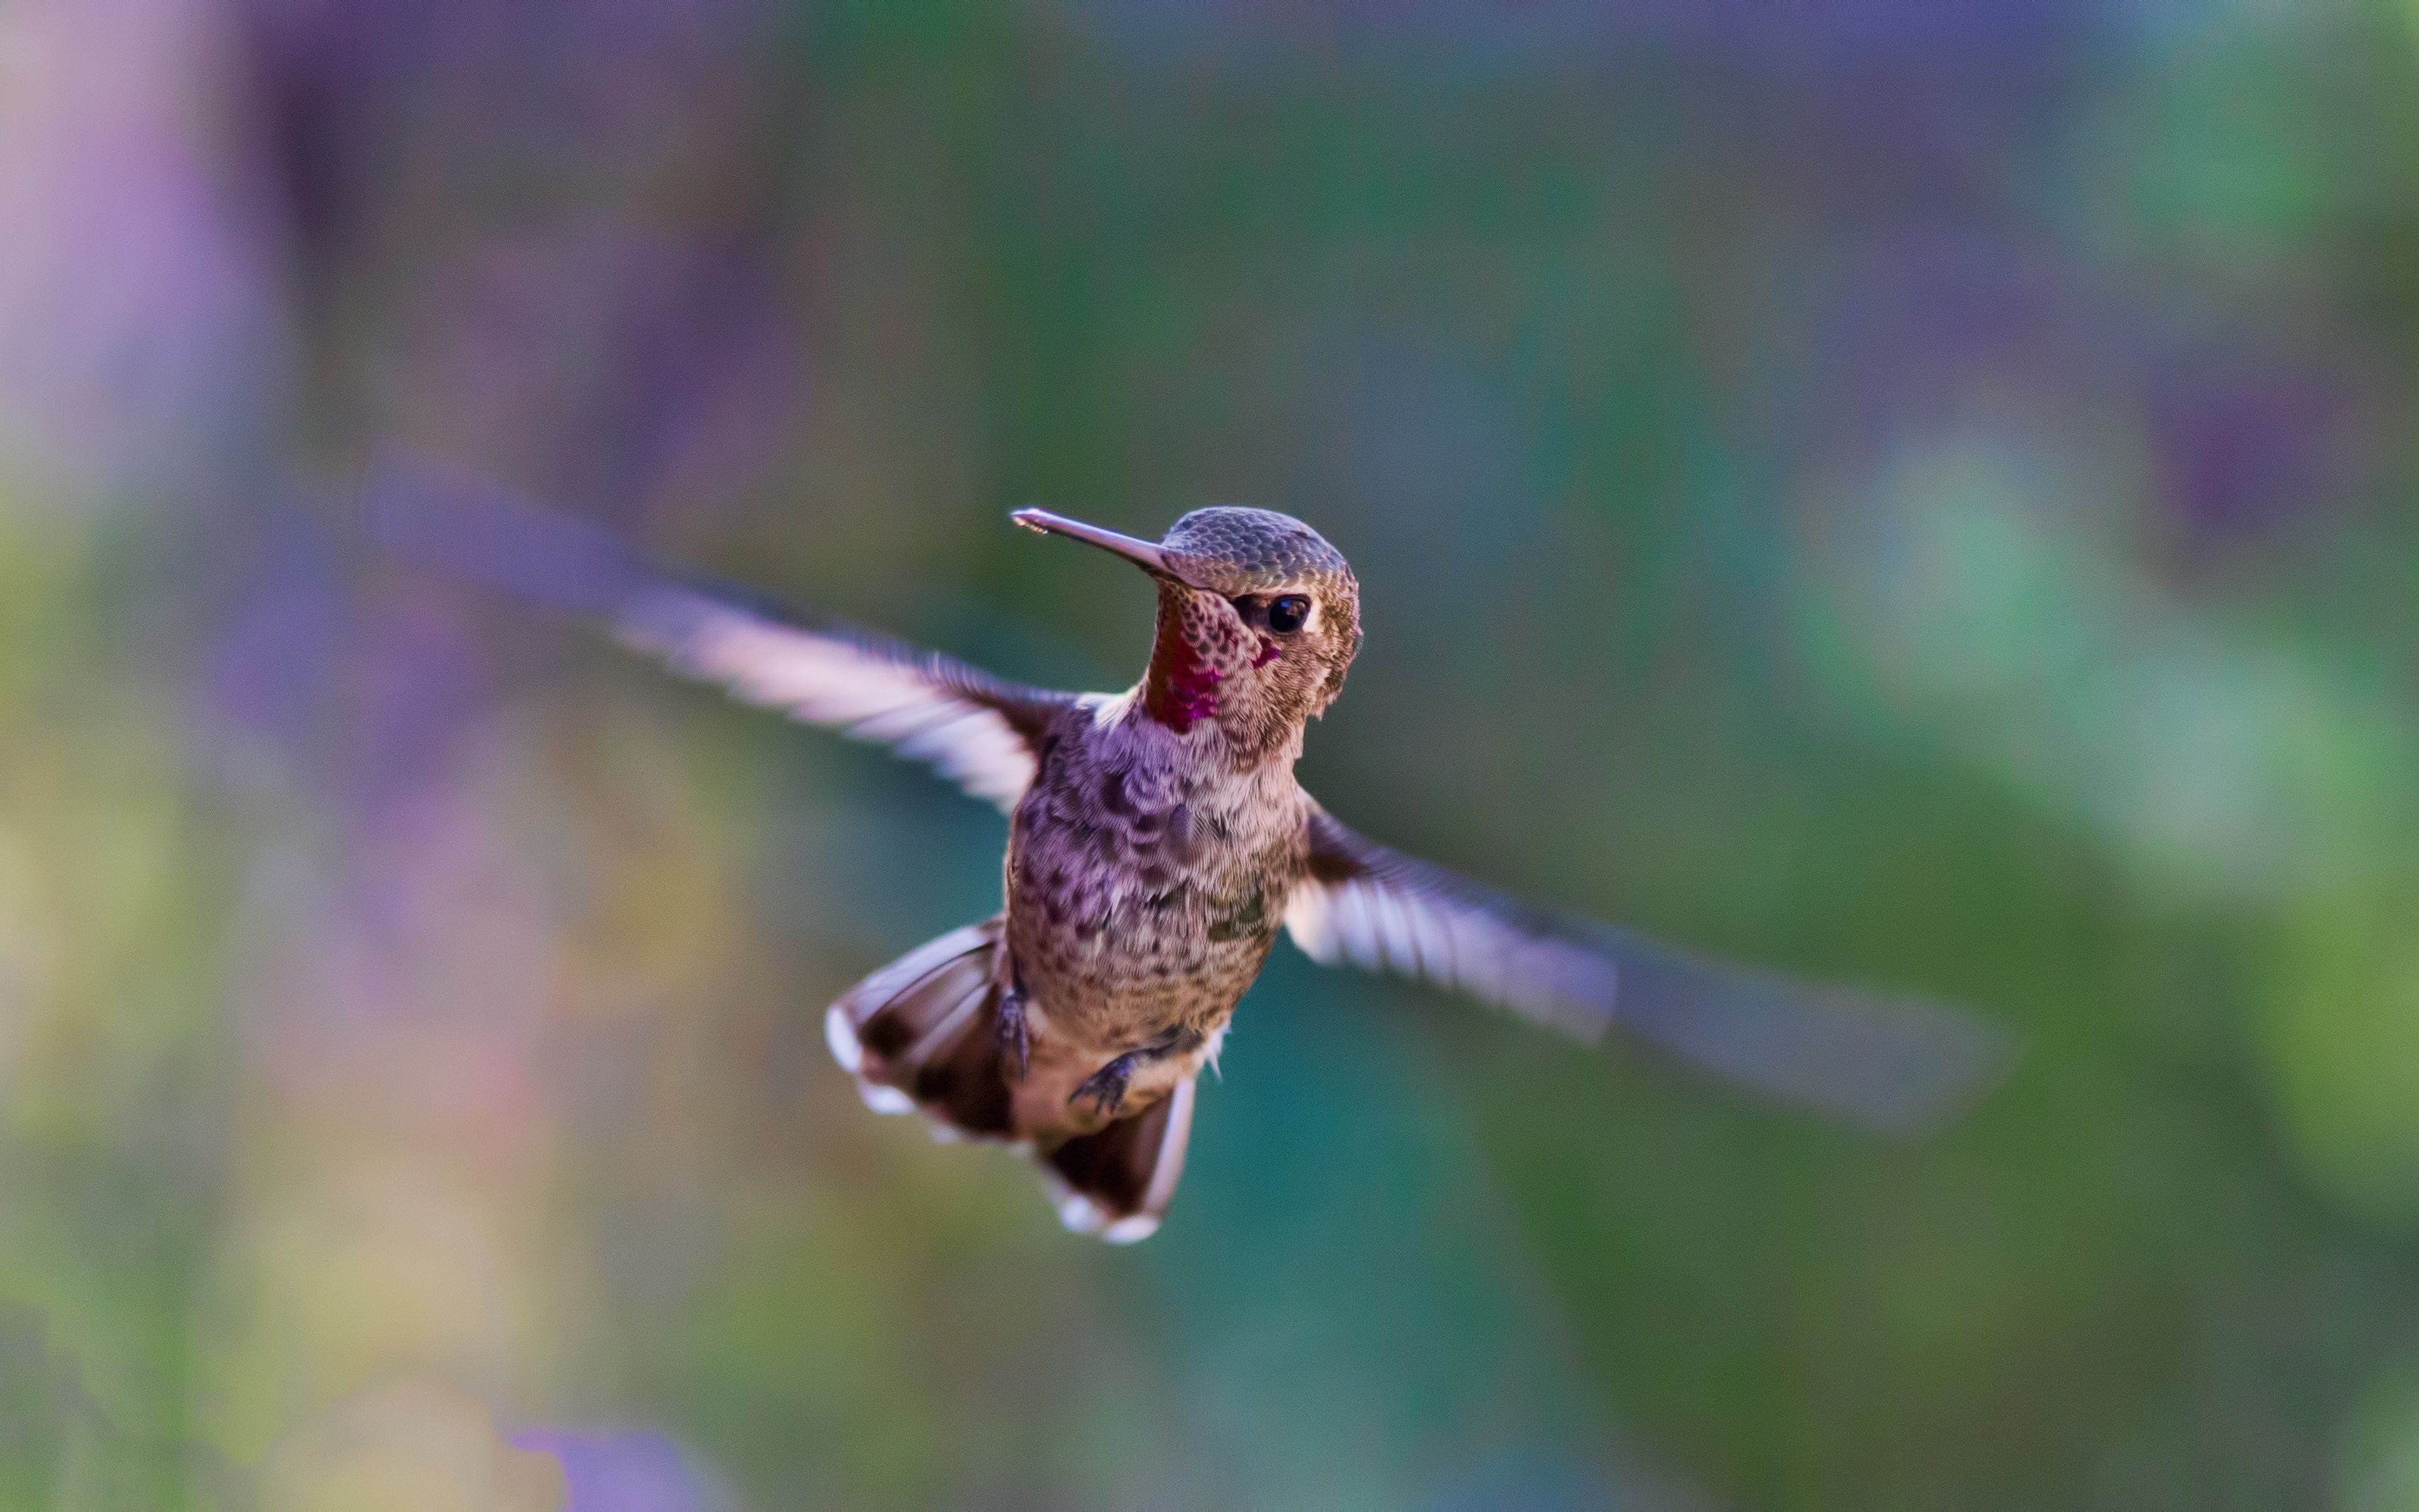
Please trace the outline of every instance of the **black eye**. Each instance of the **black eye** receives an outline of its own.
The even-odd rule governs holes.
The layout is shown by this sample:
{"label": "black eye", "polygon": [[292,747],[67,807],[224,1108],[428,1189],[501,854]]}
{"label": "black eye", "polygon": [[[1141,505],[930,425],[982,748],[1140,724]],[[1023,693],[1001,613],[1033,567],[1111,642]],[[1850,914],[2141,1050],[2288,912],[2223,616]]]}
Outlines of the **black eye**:
{"label": "black eye", "polygon": [[1302,595],[1284,595],[1271,601],[1267,611],[1269,627],[1274,632],[1287,634],[1299,631],[1306,622],[1311,609],[1310,599]]}

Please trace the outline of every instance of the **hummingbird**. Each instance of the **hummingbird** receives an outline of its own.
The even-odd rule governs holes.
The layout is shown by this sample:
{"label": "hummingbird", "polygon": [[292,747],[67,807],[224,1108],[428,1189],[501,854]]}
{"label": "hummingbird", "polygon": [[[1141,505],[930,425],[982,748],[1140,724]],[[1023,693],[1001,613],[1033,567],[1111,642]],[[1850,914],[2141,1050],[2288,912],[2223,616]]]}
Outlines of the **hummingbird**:
{"label": "hummingbird", "polygon": [[1623,930],[1537,906],[1364,837],[1333,815],[1295,779],[1307,727],[1337,699],[1363,642],[1359,583],[1346,557],[1307,523],[1273,510],[1221,506],[1190,511],[1153,542],[1031,507],[1011,513],[1018,526],[1102,550],[1145,573],[1156,592],[1156,617],[1143,674],[1124,692],[1075,694],[1025,686],[876,633],[766,605],[752,594],[654,567],[587,527],[493,489],[473,501],[424,468],[385,466],[369,485],[374,529],[388,544],[535,598],[600,617],[626,643],[753,703],[894,748],[1009,812],[1001,911],[916,949],[842,993],[824,1013],[829,1050],[875,1112],[922,1115],[941,1138],[1007,1143],[1030,1154],[1067,1228],[1129,1243],[1158,1229],[1181,1178],[1202,1072],[1214,1072],[1236,1009],[1284,933],[1312,960],[1423,978],[1591,1043],[1613,1026],[1767,1093],[1887,1131],[1927,1124],[1987,1083],[2011,1057],[2008,1035],[1959,1011],[1718,964]]}

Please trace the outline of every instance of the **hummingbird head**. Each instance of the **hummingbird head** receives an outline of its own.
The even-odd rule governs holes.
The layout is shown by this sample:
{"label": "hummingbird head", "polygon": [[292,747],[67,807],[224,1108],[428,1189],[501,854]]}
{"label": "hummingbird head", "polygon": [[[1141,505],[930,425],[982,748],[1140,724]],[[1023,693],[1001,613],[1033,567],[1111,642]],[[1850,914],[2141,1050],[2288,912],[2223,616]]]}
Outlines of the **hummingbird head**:
{"label": "hummingbird head", "polygon": [[1019,510],[1011,517],[1027,528],[1082,540],[1124,557],[1148,572],[1160,585],[1159,630],[1141,694],[1145,713],[1180,733],[1210,720],[1245,754],[1259,754],[1290,739],[1336,697],[1361,641],[1357,581],[1342,554],[1307,525],[1285,514],[1250,508],[1214,507],[1195,510],[1179,518],[1156,544],[1034,509]]}

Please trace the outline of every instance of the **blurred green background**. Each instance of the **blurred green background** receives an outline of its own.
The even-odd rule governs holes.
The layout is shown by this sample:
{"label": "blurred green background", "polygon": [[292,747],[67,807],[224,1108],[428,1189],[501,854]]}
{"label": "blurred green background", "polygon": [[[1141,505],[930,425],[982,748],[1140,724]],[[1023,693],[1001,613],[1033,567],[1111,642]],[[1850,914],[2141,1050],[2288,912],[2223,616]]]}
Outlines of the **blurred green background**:
{"label": "blurred green background", "polygon": [[[0,8],[0,1496],[5,1508],[2419,1508],[2419,8],[2404,0],[23,0]],[[1005,523],[1027,501],[1148,534],[1200,502],[1256,502],[1310,518],[1360,569],[1369,641],[1302,774],[1352,824],[1531,894],[1741,958],[1963,999],[2029,1036],[2017,1077],[1954,1129],[1913,1144],[1859,1137],[1612,1048],[1594,1057],[1409,986],[1318,972],[1284,949],[1244,1007],[1167,1228],[1131,1252],[1064,1236],[1018,1163],[865,1113],[821,1044],[822,1007],[868,968],[995,906],[1001,821],[917,771],[673,682],[585,631],[380,561],[358,539],[353,480],[381,444],[510,482],[666,556],[1042,681],[1120,687],[1143,660],[1147,585]]]}

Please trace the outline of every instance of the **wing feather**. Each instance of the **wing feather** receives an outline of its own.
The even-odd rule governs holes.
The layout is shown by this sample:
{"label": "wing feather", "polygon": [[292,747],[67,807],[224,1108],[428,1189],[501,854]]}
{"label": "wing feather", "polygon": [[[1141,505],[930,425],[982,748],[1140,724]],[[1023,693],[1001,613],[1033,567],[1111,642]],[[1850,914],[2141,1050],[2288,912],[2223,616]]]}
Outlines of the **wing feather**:
{"label": "wing feather", "polygon": [[1612,927],[1542,911],[1445,869],[1376,844],[1316,809],[1310,821],[1308,872],[1288,899],[1287,929],[1304,952],[1322,964],[1390,969],[1461,992],[1591,1042],[1616,1024],[1687,1059],[1789,1101],[1816,1106],[1870,1126],[1903,1129],[1930,1122],[1988,1083],[2013,1059],[2012,1038],[1964,1012],[1923,1002],[1807,983],[1708,962]]}
{"label": "wing feather", "polygon": [[974,795],[1011,809],[1036,775],[1040,748],[1071,695],[1011,684],[951,658],[846,625],[810,620],[760,605],[739,591],[679,579],[640,562],[596,531],[492,485],[458,478],[421,463],[388,457],[374,471],[364,496],[372,532],[390,547],[523,596],[607,619],[623,642],[659,656],[681,673],[719,683],[737,697],[927,764]]}
{"label": "wing feather", "polygon": [[613,616],[619,637],[690,675],[721,683],[737,696],[867,742],[890,746],[902,757],[926,763],[974,795],[1010,809],[1034,779],[1039,744],[1070,696],[1009,684],[959,662],[852,626],[806,623],[755,608],[738,597],[674,584],[656,584]]}

